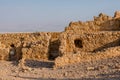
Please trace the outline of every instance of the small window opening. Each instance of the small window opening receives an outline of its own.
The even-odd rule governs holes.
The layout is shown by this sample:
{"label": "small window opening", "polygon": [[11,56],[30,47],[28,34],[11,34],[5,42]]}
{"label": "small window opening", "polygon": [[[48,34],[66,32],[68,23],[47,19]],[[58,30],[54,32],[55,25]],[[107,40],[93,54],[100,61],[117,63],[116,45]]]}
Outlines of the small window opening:
{"label": "small window opening", "polygon": [[77,39],[75,40],[74,41],[75,46],[79,48],[83,48],[82,40]]}

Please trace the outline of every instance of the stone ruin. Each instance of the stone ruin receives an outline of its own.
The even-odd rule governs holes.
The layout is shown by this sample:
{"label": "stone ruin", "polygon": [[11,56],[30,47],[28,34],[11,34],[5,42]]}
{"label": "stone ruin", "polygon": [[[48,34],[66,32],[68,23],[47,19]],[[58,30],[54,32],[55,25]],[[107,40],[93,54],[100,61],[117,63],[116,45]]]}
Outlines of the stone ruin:
{"label": "stone ruin", "polygon": [[[58,67],[82,61],[83,59],[83,61],[96,59],[96,57],[95,55],[99,56],[104,55],[104,58],[106,58],[104,54],[106,53],[107,58],[108,56],[111,57],[112,57],[116,55],[119,55],[120,47],[119,49],[120,43],[120,11],[116,11],[113,18],[105,14],[101,13],[100,13],[98,17],[95,16],[93,21],[88,21],[84,22],[80,21],[76,22],[71,22],[68,27],[65,28],[65,31],[61,32],[46,32],[26,33],[13,33],[7,34],[9,33],[4,34],[0,34],[0,60],[11,60],[10,57],[10,53],[11,45],[14,45],[15,51],[14,60],[18,61],[24,58],[24,59],[41,60],[48,60],[50,59],[55,60],[55,66]],[[114,50],[114,55],[107,54],[108,53],[112,52],[112,54]],[[86,58],[85,56],[88,56],[89,54],[89,59],[88,57]],[[92,54],[97,53],[94,55]]]}
{"label": "stone ruin", "polygon": [[14,60],[17,60],[18,61],[23,58],[27,59],[31,59],[36,60],[42,59],[46,60],[49,59],[49,55],[51,57],[53,56],[50,54],[54,53],[55,55],[54,57],[56,57],[59,55],[56,55],[57,54],[59,49],[58,46],[59,45],[58,42],[58,37],[60,33],[61,32],[53,32],[55,33],[47,32],[37,32],[35,33],[14,33],[4,34],[0,34],[0,60],[10,60],[9,57],[10,53],[11,45],[14,45],[16,55],[14,56]]}

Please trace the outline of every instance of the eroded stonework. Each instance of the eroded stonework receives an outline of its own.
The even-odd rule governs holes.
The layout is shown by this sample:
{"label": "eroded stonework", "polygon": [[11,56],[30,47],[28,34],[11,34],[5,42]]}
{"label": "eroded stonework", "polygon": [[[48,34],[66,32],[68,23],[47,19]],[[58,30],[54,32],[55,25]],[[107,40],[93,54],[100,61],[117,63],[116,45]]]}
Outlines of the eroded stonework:
{"label": "eroded stonework", "polygon": [[[65,31],[61,32],[45,32],[27,33],[18,33],[4,34],[0,34],[0,60],[10,60],[10,53],[11,45],[14,46],[15,50],[14,52],[15,54],[14,59],[17,61],[21,59],[28,59],[39,60],[43,59],[46,60],[51,59],[55,59],[55,65],[56,67],[63,66],[67,64],[69,64],[79,62],[81,61],[81,57],[84,61],[83,57],[87,56],[87,54],[93,55],[94,54],[101,56],[101,55],[106,56],[104,55],[108,55],[109,51],[111,55],[110,57],[117,55],[120,55],[118,52],[119,51],[120,41],[120,11],[116,11],[113,18],[105,14],[101,13],[100,13],[98,17],[94,16],[94,20],[90,21],[82,22],[81,21],[75,22],[71,22],[68,27],[65,28]],[[90,59],[94,59],[95,56],[91,56],[92,58]],[[113,54],[112,55],[112,51],[117,52]],[[99,52],[103,54],[98,54]],[[81,56],[82,54],[82,58]]]}
{"label": "eroded stonework", "polygon": [[[52,41],[51,42],[51,38],[54,39],[58,37],[59,33],[52,33],[48,32],[50,33],[40,32],[41,33],[36,32],[38,33],[17,33],[13,34],[15,33],[7,34],[0,34],[0,60],[9,60],[10,50],[11,47],[10,46],[12,43],[15,47],[15,51],[16,49],[15,54],[17,54],[13,57],[15,57],[15,60],[19,60],[23,58],[30,59],[48,59],[49,55],[48,53],[50,52],[49,46]],[[51,45],[51,47],[54,47],[54,45]]]}
{"label": "eroded stonework", "polygon": [[[115,11],[114,17],[107,16],[106,14],[100,13],[98,17],[94,17],[94,20],[92,21],[80,22],[82,21],[75,22],[71,22],[68,27],[66,27],[64,32],[61,34],[59,39],[61,42],[59,49],[59,54],[63,57],[58,57],[55,61],[56,67],[60,67],[65,65],[72,64],[77,62],[86,61],[86,58],[89,62],[89,59],[93,59],[93,60],[100,57],[100,59],[103,58],[103,59],[108,57],[104,57],[107,56],[109,52],[110,57],[111,56],[120,55],[119,51],[120,41],[120,13],[118,10],[116,13]],[[100,56],[95,56],[94,54],[98,55]],[[100,54],[100,55],[98,54],[99,52]],[[90,56],[91,54],[91,58]]]}

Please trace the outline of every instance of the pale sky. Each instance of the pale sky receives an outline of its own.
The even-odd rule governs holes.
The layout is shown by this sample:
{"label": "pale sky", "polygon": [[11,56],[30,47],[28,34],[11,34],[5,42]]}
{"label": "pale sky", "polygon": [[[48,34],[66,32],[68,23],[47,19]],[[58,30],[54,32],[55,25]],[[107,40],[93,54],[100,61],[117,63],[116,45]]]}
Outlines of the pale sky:
{"label": "pale sky", "polygon": [[36,32],[41,32],[45,31],[46,32],[50,32],[63,31],[66,26],[68,26],[69,22],[74,21],[81,21],[92,20],[93,18],[93,16],[97,16],[100,12],[107,14],[111,16],[113,16],[114,12],[118,10],[120,10],[120,0],[0,0],[0,32]]}

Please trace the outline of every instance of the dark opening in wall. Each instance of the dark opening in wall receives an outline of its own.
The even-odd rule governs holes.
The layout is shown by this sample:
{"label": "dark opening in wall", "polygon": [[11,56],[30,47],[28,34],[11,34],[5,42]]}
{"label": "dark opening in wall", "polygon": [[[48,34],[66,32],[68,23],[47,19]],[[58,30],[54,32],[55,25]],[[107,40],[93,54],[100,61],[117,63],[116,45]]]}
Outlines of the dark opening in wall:
{"label": "dark opening in wall", "polygon": [[59,55],[59,48],[60,44],[59,40],[55,40],[53,41],[51,40],[49,44],[49,59],[51,60],[55,60],[55,57],[56,59]]}
{"label": "dark opening in wall", "polygon": [[17,47],[13,44],[10,45],[9,56],[9,60],[12,61],[20,61],[18,60],[22,59],[22,52],[23,44],[21,42],[21,45],[17,46]]}
{"label": "dark opening in wall", "polygon": [[9,46],[14,48],[15,47],[14,44],[12,44]]}
{"label": "dark opening in wall", "polygon": [[16,45],[12,44],[10,46],[9,59],[11,61],[15,60],[16,52],[15,46]]}
{"label": "dark opening in wall", "polygon": [[75,47],[79,48],[83,48],[82,40],[78,39],[75,39],[74,41]]}

